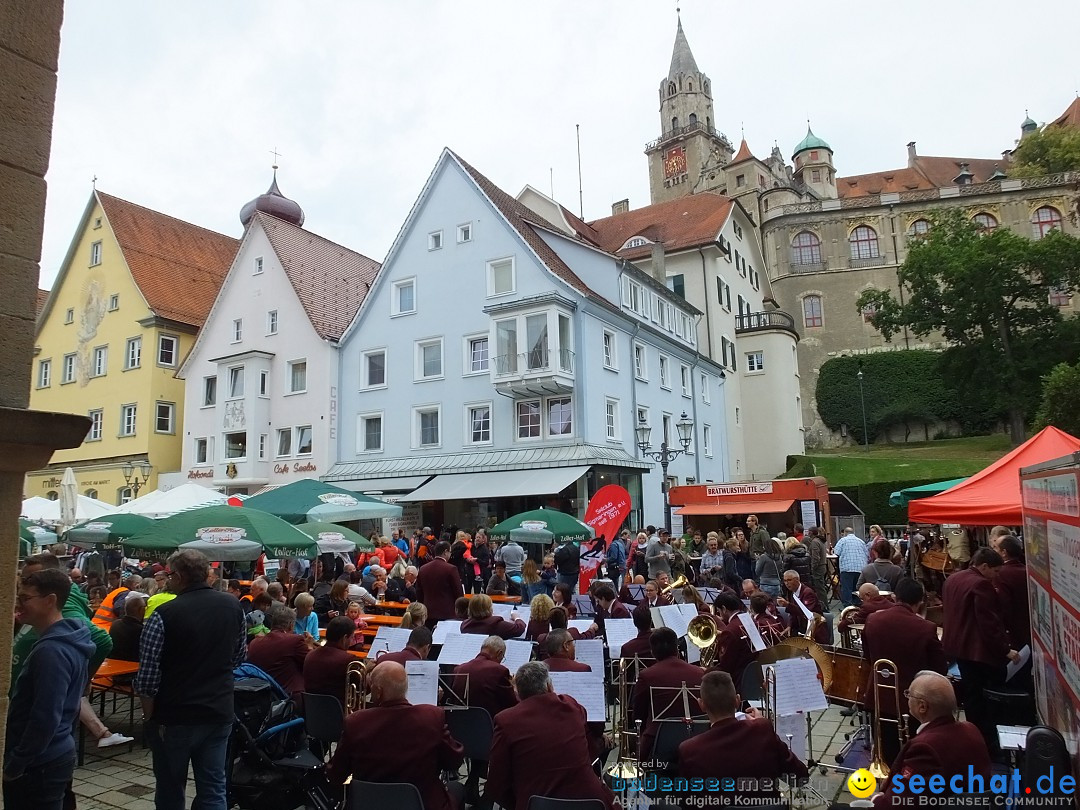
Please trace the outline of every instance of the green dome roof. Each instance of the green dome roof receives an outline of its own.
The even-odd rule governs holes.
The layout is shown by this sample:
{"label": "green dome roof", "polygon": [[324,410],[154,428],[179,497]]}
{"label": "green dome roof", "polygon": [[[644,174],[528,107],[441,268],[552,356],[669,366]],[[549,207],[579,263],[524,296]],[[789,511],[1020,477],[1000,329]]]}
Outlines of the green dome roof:
{"label": "green dome roof", "polygon": [[1038,129],[1038,124],[1028,115],[1023,122],[1021,126],[1022,131],[1025,131]]}
{"label": "green dome roof", "polygon": [[807,149],[824,149],[832,151],[828,143],[814,134],[808,125],[807,135],[804,138],[795,148],[793,156]]}

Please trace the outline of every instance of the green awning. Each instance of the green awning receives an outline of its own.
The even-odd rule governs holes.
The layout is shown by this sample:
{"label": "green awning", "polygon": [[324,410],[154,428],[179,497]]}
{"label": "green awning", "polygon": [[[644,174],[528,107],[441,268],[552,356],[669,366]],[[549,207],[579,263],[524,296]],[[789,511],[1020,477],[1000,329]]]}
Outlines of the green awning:
{"label": "green awning", "polygon": [[912,500],[933,496],[945,491],[963,482],[967,478],[957,478],[944,481],[907,488],[891,493],[889,500],[889,505],[895,507],[905,506]]}

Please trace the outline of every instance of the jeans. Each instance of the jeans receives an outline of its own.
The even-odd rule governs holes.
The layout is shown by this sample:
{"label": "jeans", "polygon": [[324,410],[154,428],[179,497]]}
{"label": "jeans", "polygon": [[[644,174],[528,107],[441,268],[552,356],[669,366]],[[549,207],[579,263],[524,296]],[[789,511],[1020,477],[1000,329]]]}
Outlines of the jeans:
{"label": "jeans", "polygon": [[568,585],[572,594],[576,590],[579,580],[579,573],[567,574],[563,574],[559,573],[557,578],[557,582]]}
{"label": "jeans", "polygon": [[12,810],[59,810],[63,807],[66,789],[72,778],[76,760],[75,753],[63,756],[41,765],[29,767],[20,778],[3,782],[4,806]]}
{"label": "jeans", "polygon": [[775,584],[762,582],[759,585],[760,590],[775,599],[780,596],[780,587],[779,583]]}
{"label": "jeans", "polygon": [[196,785],[196,796],[192,804],[192,810],[227,810],[226,777],[228,741],[232,730],[232,723],[196,725],[174,725],[166,726],[150,721],[147,725],[147,734],[153,757],[153,767],[156,783],[155,802],[157,810],[184,810],[188,766],[190,761]]}
{"label": "jeans", "polygon": [[860,602],[854,595],[861,572],[849,572],[841,571],[839,575],[841,596],[842,604],[846,607],[852,605],[856,605]]}

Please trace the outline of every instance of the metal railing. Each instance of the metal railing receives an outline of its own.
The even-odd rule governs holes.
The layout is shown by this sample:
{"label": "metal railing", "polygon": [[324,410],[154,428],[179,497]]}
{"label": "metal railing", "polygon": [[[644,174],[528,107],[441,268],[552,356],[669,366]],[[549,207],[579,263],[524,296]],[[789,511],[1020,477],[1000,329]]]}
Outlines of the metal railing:
{"label": "metal railing", "polygon": [[[496,376],[511,376],[555,371],[570,374],[574,373],[574,352],[566,349],[561,349],[553,354],[545,347],[526,352],[496,356],[494,362]],[[553,367],[552,360],[557,357],[557,365]]]}
{"label": "metal railing", "polygon": [[732,148],[730,142],[723,133],[721,133],[713,127],[698,121],[665,132],[661,137],[646,144],[645,151],[649,151],[668,141],[688,133],[698,131],[703,131],[712,136],[717,137],[726,143],[729,149]]}
{"label": "metal railing", "polygon": [[736,335],[757,331],[776,329],[788,331],[797,336],[798,334],[793,316],[783,311],[776,310],[767,312],[746,313],[736,316],[736,325],[735,329]]}
{"label": "metal railing", "polygon": [[857,269],[880,266],[884,265],[888,263],[885,256],[879,255],[879,256],[860,258],[851,258],[849,261],[849,267],[852,269]]}

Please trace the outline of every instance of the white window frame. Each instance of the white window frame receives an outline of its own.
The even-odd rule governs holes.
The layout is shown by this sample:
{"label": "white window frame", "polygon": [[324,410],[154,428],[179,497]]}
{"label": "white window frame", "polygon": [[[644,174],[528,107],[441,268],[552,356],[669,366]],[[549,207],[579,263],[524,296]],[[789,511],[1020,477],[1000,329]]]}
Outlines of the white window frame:
{"label": "white window frame", "polygon": [[85,441],[101,441],[103,437],[104,409],[93,409],[88,412],[88,416],[91,421],[91,425],[88,431]]}
{"label": "white window frame", "polygon": [[261,275],[264,271],[264,260],[262,256],[258,256],[254,258],[254,268],[253,275]]}
{"label": "white window frame", "polygon": [[472,241],[472,232],[473,226],[471,222],[467,222],[457,226],[457,243],[462,244],[467,243]]}
{"label": "white window frame", "polygon": [[[386,347],[377,347],[365,351],[361,353],[361,367],[360,371],[361,375],[361,390],[374,390],[385,389],[387,385],[388,372],[387,363],[388,351]],[[382,355],[383,359],[383,381],[380,383],[371,383],[370,378],[369,359],[377,355]]]}
{"label": "white window frame", "polygon": [[648,381],[648,368],[647,349],[645,344],[635,342],[633,350],[634,358],[634,374],[637,379],[646,382]]}
{"label": "white window frame", "polygon": [[[166,368],[176,368],[178,364],[180,347],[180,342],[179,337],[172,335],[162,334],[158,336],[158,342],[156,358],[158,366]],[[172,362],[162,362],[162,351],[164,346],[167,342],[171,342],[173,358]]]}
{"label": "white window frame", "polygon": [[[385,415],[383,410],[358,413],[357,418],[356,453],[359,455],[385,452]],[[367,426],[368,420],[379,419],[379,440],[377,448],[370,448],[366,447],[367,439]]]}
{"label": "white window frame", "polygon": [[711,403],[711,397],[709,381],[709,376],[705,373],[701,373],[701,386],[702,402],[707,405]]}
{"label": "white window frame", "polygon": [[[154,433],[164,435],[175,435],[176,431],[176,404],[171,402],[163,401],[158,401],[155,403],[154,424]],[[167,408],[168,416],[168,428],[162,431],[159,426],[159,421],[163,407]]]}
{"label": "white window frame", "polygon": [[66,310],[64,324],[69,325],[74,323],[74,308],[69,308]]}
{"label": "white window frame", "polygon": [[747,374],[754,374],[763,373],[765,369],[764,364],[764,350],[759,350],[746,353],[746,366],[745,370]]}
{"label": "white window frame", "polygon": [[604,329],[602,341],[604,367],[609,370],[618,371],[618,348],[617,333],[609,329]]}
{"label": "white window frame", "polygon": [[131,487],[126,486],[118,489],[118,505],[122,506],[130,502],[134,499],[134,493]]}
{"label": "white window frame", "polygon": [[[293,434],[293,427],[281,428],[275,430],[275,458],[290,458],[294,455]],[[288,443],[284,453],[282,451],[282,439],[286,438]]]}
{"label": "white window frame", "polygon": [[38,364],[37,385],[38,389],[49,388],[51,385],[51,358],[39,360]]}
{"label": "white window frame", "polygon": [[270,387],[269,378],[270,372],[264,369],[259,371],[259,383],[258,396],[261,398],[269,398],[270,394],[269,387]]}
{"label": "white window frame", "polygon": [[[442,407],[441,403],[429,404],[412,407],[412,449],[432,449],[441,447],[443,442],[442,415]],[[427,444],[422,443],[422,433],[421,422],[422,414],[432,414],[436,414],[437,420],[438,442]]]}
{"label": "white window frame", "polygon": [[[464,335],[462,339],[462,356],[463,360],[462,375],[466,377],[489,374],[492,367],[491,338],[488,332]],[[483,368],[473,369],[473,343],[482,340],[487,343],[487,352]]]}
{"label": "white window frame", "polygon": [[[209,449],[209,441],[208,437],[196,437],[193,441],[193,465],[203,465],[208,464],[210,460]],[[200,447],[202,451],[202,458],[200,461]]]}
{"label": "white window frame", "polygon": [[277,335],[279,330],[279,315],[277,309],[267,311],[266,328],[266,335],[269,336]]}
{"label": "white window frame", "polygon": [[[245,429],[238,431],[231,431],[223,433],[223,460],[232,463],[244,461],[248,458],[249,449],[248,444],[247,433]],[[229,456],[229,446],[228,435],[244,435],[244,453],[240,456]]]}
{"label": "white window frame", "polygon": [[120,425],[119,438],[136,436],[138,411],[137,410],[137,403],[129,403],[121,406],[120,411]]}
{"label": "white window frame", "polygon": [[[441,337],[421,339],[414,342],[414,382],[424,382],[445,379],[445,356],[443,338]],[[438,345],[439,353],[439,372],[434,375],[424,376],[423,352],[425,348]]]}
{"label": "white window frame", "polygon": [[704,455],[708,457],[713,457],[712,438],[712,429],[710,424],[703,424],[703,447]]}
{"label": "white window frame", "polygon": [[684,398],[692,398],[692,372],[689,366],[685,364],[680,364],[680,377],[681,393]]}
{"label": "white window frame", "polygon": [[92,377],[101,377],[106,376],[108,367],[108,346],[98,346],[93,349],[92,356]]}
{"label": "white window frame", "polygon": [[243,341],[243,330],[244,332],[243,318],[237,318],[232,320],[232,336],[231,343],[235,344]]}
{"label": "white window frame", "polygon": [[[246,370],[244,365],[229,367],[227,371],[227,388],[225,401],[233,401],[243,399],[246,392]],[[235,393],[235,382],[239,382],[240,393]]]}
{"label": "white window frame", "polygon": [[658,367],[659,383],[662,389],[672,391],[671,376],[671,363],[669,357],[661,353],[659,356]]}
{"label": "white window frame", "polygon": [[62,364],[61,385],[70,384],[75,382],[77,370],[77,355],[73,353],[63,355]]}
{"label": "white window frame", "polygon": [[442,230],[437,230],[428,233],[428,250],[431,251],[442,249],[444,242]]}
{"label": "white window frame", "polygon": [[[285,396],[307,393],[308,389],[308,378],[307,359],[305,357],[292,360],[287,362],[285,386]],[[293,379],[294,369],[299,364],[303,364],[304,368],[304,373],[303,388],[293,389]]]}
{"label": "white window frame", "polygon": [[605,404],[605,429],[607,441],[621,443],[621,435],[620,414],[619,407],[620,403],[618,399],[611,398],[607,398]]}
{"label": "white window frame", "polygon": [[[218,381],[217,374],[211,374],[203,377],[202,394],[202,404],[198,407],[205,408],[212,408],[217,405],[218,393]],[[213,397],[208,396],[210,392],[210,381],[213,380]]]}
{"label": "white window frame", "polygon": [[[515,441],[526,442],[542,441],[544,436],[544,402],[543,398],[532,398],[528,399],[514,400],[514,431]],[[522,436],[521,429],[522,425],[521,420],[520,407],[530,403],[537,403],[538,407],[538,414],[537,433],[535,436],[531,435]],[[532,425],[530,420],[529,426],[530,430]]]}
{"label": "white window frame", "polygon": [[[463,444],[471,446],[488,446],[493,444],[494,434],[494,414],[493,401],[487,401],[469,402],[464,405],[464,434],[465,440]],[[482,408],[486,408],[488,415],[487,439],[477,440],[473,438],[473,411]]]}
{"label": "white window frame", "polygon": [[[294,446],[294,455],[298,457],[309,457],[313,455],[314,442],[313,425],[303,425],[295,427]],[[300,451],[301,443],[302,431],[306,429],[309,433],[311,447],[306,451]]]}
{"label": "white window frame", "polygon": [[[486,263],[487,281],[487,297],[490,298],[512,295],[516,292],[516,264],[515,257],[511,256],[507,256],[490,260]],[[496,292],[495,285],[495,267],[509,263],[510,275],[510,289]]]}
{"label": "white window frame", "polygon": [[[557,395],[544,398],[542,410],[542,435],[549,439],[563,439],[575,436],[575,425],[576,419],[574,411],[573,395],[567,394],[565,395]],[[569,422],[570,428],[569,432],[563,433],[553,433],[550,417],[550,407],[552,401],[560,401],[565,399],[569,404]]]}
{"label": "white window frame", "polygon": [[265,460],[267,456],[268,434],[260,433],[258,440],[258,460]]}
{"label": "white window frame", "polygon": [[142,337],[135,337],[127,339],[125,347],[125,361],[124,370],[136,369],[141,367],[141,349]]}
{"label": "white window frame", "polygon": [[102,262],[102,240],[93,241],[90,247],[90,260],[89,267],[99,266]]}
{"label": "white window frame", "polygon": [[119,310],[119,294],[112,294],[109,299],[108,307],[107,309],[111,312]]}
{"label": "white window frame", "polygon": [[[416,276],[397,280],[392,283],[391,317],[398,317],[416,314],[418,308],[417,289],[417,285]],[[400,309],[401,290],[409,286],[412,290],[412,309],[406,310]]]}

